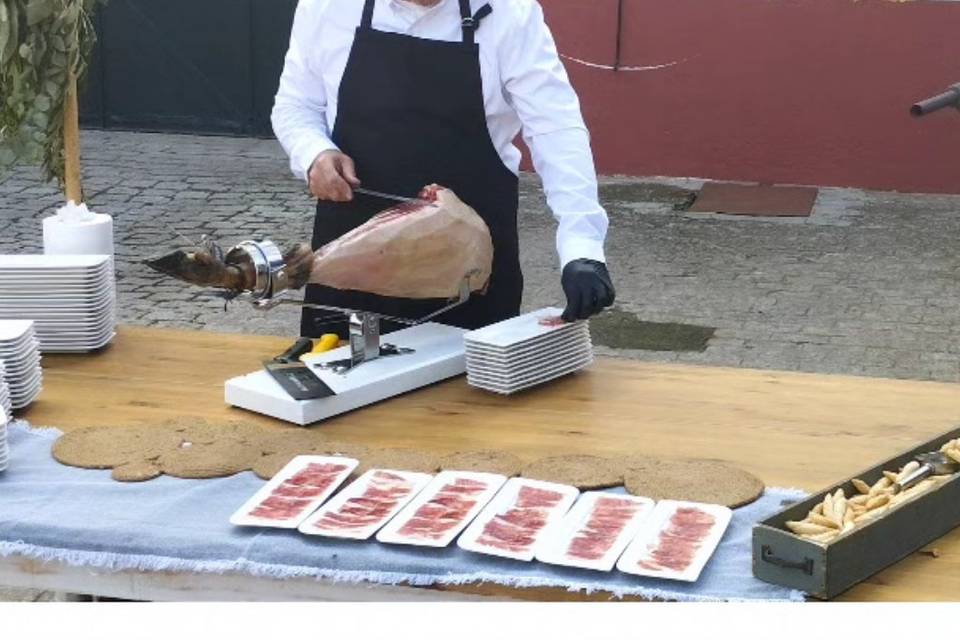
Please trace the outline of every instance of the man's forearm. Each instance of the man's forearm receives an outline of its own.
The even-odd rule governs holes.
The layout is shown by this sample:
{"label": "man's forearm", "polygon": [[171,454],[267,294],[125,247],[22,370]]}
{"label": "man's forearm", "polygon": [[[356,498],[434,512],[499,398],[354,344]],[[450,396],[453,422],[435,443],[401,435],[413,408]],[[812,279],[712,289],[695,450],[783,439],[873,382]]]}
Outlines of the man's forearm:
{"label": "man's forearm", "polygon": [[558,222],[557,247],[561,267],[576,259],[587,259],[605,262],[604,243],[608,226],[608,218],[598,199],[597,178],[587,131],[582,128],[567,128],[531,137],[526,141],[530,147],[534,166],[541,178],[548,205]]}
{"label": "man's forearm", "polygon": [[307,182],[307,174],[315,159],[323,152],[337,148],[330,138],[327,128],[325,111],[304,104],[294,99],[286,98],[278,95],[272,114],[272,122],[275,135],[290,159],[290,166],[293,174]]}

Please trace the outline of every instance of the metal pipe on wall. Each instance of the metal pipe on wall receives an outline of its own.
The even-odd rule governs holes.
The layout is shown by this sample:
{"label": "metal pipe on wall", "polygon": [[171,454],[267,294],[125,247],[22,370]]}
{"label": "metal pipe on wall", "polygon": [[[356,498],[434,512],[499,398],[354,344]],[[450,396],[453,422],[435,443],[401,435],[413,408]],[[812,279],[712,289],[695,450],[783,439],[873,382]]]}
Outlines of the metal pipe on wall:
{"label": "metal pipe on wall", "polygon": [[615,71],[619,71],[621,67],[621,60],[623,29],[623,22],[624,0],[618,0],[617,15],[616,43],[615,58],[613,69]]}

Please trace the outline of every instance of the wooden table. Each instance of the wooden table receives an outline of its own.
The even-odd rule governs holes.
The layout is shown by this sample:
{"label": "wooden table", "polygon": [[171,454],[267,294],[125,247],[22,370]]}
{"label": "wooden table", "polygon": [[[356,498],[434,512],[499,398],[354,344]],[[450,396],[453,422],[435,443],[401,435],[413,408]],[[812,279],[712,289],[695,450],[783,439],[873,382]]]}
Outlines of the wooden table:
{"label": "wooden table", "polygon": [[[606,454],[641,452],[652,455],[708,457],[730,461],[760,476],[769,485],[817,490],[960,424],[960,385],[646,363],[603,358],[587,371],[518,397],[502,398],[470,388],[461,378],[316,425],[333,438],[378,446],[404,446],[439,451],[489,447],[511,450],[522,457],[571,452]],[[21,416],[34,424],[71,428],[157,421],[180,415],[198,415],[213,419],[245,417],[281,428],[283,423],[228,407],[223,403],[223,381],[256,369],[259,363],[289,347],[290,339],[124,327],[111,347],[96,355],[44,357],[45,389],[40,399]],[[138,599],[271,598],[318,598],[331,599],[472,597],[477,596],[540,599],[577,598],[560,590],[481,586],[434,589],[334,585],[313,580],[277,581],[240,576],[200,576],[192,574],[108,574],[10,558],[0,561],[0,584],[67,590]],[[917,553],[847,593],[845,598],[861,600],[960,600],[960,529],[934,544],[940,555]]]}

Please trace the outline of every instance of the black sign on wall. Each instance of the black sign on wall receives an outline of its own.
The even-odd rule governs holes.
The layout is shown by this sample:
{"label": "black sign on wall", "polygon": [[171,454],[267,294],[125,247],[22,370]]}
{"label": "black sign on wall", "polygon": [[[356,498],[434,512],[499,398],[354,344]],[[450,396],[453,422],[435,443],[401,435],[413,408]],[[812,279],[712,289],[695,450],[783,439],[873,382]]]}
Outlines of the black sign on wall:
{"label": "black sign on wall", "polygon": [[111,0],[96,17],[99,41],[81,97],[81,119],[86,126],[138,130],[271,136],[270,113],[288,43],[297,0]]}

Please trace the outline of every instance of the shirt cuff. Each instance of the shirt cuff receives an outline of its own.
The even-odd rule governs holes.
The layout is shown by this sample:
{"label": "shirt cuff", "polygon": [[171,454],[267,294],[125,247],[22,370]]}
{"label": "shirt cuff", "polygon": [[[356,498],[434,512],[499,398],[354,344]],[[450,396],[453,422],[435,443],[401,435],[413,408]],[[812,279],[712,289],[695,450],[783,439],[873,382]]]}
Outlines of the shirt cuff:
{"label": "shirt cuff", "polygon": [[569,237],[562,240],[558,239],[557,246],[561,270],[569,263],[578,259],[588,259],[606,263],[603,241],[584,237]]}
{"label": "shirt cuff", "polygon": [[294,174],[305,182],[309,183],[308,174],[309,170],[318,156],[322,153],[331,150],[338,150],[338,147],[330,140],[324,136],[317,136],[317,138],[308,142],[302,142],[296,152],[297,153],[291,155],[291,168]]}

